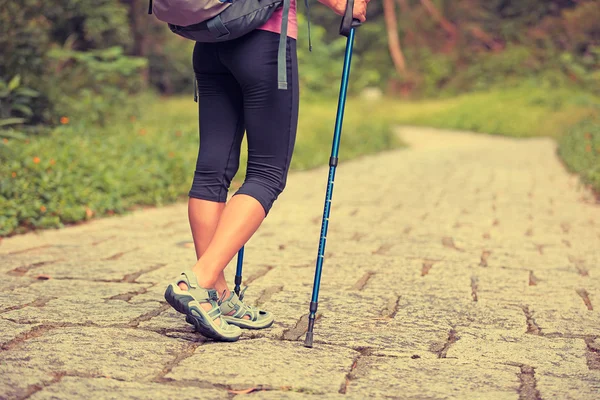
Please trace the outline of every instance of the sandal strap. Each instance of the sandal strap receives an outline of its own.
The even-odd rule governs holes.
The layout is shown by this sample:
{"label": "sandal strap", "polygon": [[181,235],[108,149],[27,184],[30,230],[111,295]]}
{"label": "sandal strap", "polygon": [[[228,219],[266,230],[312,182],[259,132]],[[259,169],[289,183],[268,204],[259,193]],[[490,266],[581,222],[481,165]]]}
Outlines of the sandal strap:
{"label": "sandal strap", "polygon": [[258,313],[256,309],[243,303],[236,305],[237,312],[233,315],[233,317],[238,318],[243,318],[247,315],[249,316],[251,321],[256,321],[258,318]]}
{"label": "sandal strap", "polygon": [[[244,293],[247,287],[240,293],[240,297],[238,297],[233,291],[228,299],[220,303],[222,314],[235,318],[242,319],[246,316],[248,316],[250,321],[257,321],[259,317],[259,310],[252,306],[245,304],[242,299]],[[235,313],[231,314],[232,310]]]}
{"label": "sandal strap", "polygon": [[219,303],[222,315],[238,319],[244,319],[244,317],[248,316],[250,321],[254,322],[258,321],[263,311],[255,307],[248,305],[243,302],[243,298],[248,285],[241,291],[239,297],[235,292],[231,292],[229,298],[225,299],[220,299]]}
{"label": "sandal strap", "polygon": [[256,309],[252,308],[248,308],[247,314],[250,316],[250,320],[253,321],[257,321],[258,319],[258,312]]}
{"label": "sandal strap", "polygon": [[196,275],[190,270],[183,270],[176,281],[176,285],[182,282],[185,283],[191,289],[199,288],[200,287],[198,283]]}
{"label": "sandal strap", "polygon": [[177,285],[182,282],[188,286],[188,291],[198,303],[211,303],[212,308],[206,312],[214,321],[222,315],[221,309],[219,306],[219,298],[216,290],[202,288],[198,283],[196,275],[190,270],[184,270],[176,281]]}
{"label": "sandal strap", "polygon": [[220,317],[221,316],[221,312],[220,307],[216,306],[218,307],[213,307],[209,312],[208,310],[208,315],[214,320]]}
{"label": "sandal strap", "polygon": [[245,316],[246,312],[244,308],[238,305],[235,305],[235,311],[236,311],[232,316],[236,318],[242,318]]}

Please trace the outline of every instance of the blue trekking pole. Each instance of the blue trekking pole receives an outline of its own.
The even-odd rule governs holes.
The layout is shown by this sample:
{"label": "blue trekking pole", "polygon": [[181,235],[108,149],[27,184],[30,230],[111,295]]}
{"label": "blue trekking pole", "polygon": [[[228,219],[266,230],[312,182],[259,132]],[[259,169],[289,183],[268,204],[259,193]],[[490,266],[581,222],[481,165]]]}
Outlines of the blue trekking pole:
{"label": "blue trekking pole", "polygon": [[329,171],[324,210],[322,221],[315,275],[311,303],[310,301],[308,328],[304,345],[307,347],[313,347],[313,332],[318,304],[318,298],[327,234],[334,181],[336,168],[338,163],[338,157],[341,134],[351,61],[354,40],[355,30],[361,23],[352,17],[353,13],[354,0],[348,0],[346,10],[340,28],[340,34],[348,38],[347,39],[343,69],[337,112],[331,155],[329,162]]}
{"label": "blue trekking pole", "polygon": [[240,286],[242,282],[242,271],[243,263],[244,251],[244,247],[242,247],[238,252],[237,262],[237,266],[235,278],[235,284],[234,291],[239,297],[240,290]]}

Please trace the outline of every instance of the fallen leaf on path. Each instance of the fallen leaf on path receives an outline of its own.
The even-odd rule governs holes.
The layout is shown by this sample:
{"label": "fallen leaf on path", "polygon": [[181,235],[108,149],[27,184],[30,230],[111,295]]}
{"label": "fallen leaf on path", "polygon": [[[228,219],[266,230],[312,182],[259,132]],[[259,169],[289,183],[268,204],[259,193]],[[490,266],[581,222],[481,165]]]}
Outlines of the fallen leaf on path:
{"label": "fallen leaf on path", "polygon": [[51,276],[46,274],[41,274],[36,276],[36,279],[41,280],[47,280],[51,279]]}
{"label": "fallen leaf on path", "polygon": [[251,387],[251,388],[240,390],[228,390],[229,393],[236,394],[247,394],[251,393],[255,391],[262,390],[260,389],[255,387]]}

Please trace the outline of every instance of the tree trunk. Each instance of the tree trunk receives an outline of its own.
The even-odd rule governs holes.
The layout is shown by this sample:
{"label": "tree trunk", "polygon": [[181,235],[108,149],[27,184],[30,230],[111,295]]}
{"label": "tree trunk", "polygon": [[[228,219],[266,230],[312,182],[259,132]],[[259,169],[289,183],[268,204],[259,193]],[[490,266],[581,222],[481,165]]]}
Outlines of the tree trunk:
{"label": "tree trunk", "polygon": [[440,12],[435,6],[431,0],[420,0],[421,3],[430,15],[451,37],[455,37],[457,33],[457,30],[454,24],[447,20]]}
{"label": "tree trunk", "polygon": [[482,42],[493,51],[501,51],[504,47],[501,43],[497,42],[494,38],[477,26],[473,25],[468,28],[472,35],[476,38]]}
{"label": "tree trunk", "polygon": [[384,16],[387,30],[389,50],[397,73],[402,76],[406,74],[406,63],[401,47],[398,33],[397,20],[394,0],[383,0]]}
{"label": "tree trunk", "polygon": [[400,6],[400,8],[401,12],[406,14],[409,13],[410,9],[410,7],[407,0],[397,0]]}
{"label": "tree trunk", "polygon": [[139,0],[121,0],[121,3],[127,4],[131,32],[133,37],[133,45],[130,51],[130,55],[143,57],[146,56],[147,51],[146,46],[144,23],[146,21],[142,21],[142,18],[150,17],[144,14],[147,7],[147,2],[143,2]]}
{"label": "tree trunk", "polygon": [[[125,4],[128,8],[128,14],[130,25],[130,31],[133,38],[133,43],[128,52],[129,55],[140,57],[146,57],[148,52],[147,40],[146,36],[148,32],[143,18],[149,17],[144,12],[147,8],[147,2],[140,0],[120,0],[122,4]],[[143,82],[147,85],[149,81],[149,67],[145,67],[142,73]]]}
{"label": "tree trunk", "polygon": [[[403,18],[405,25],[403,26],[403,30],[405,33],[405,44],[408,43],[410,44],[415,42],[415,34],[413,28],[415,27],[410,23],[406,23],[410,18]],[[407,0],[397,0],[398,4],[400,8],[400,15],[402,16],[409,17],[410,13],[410,6]]]}

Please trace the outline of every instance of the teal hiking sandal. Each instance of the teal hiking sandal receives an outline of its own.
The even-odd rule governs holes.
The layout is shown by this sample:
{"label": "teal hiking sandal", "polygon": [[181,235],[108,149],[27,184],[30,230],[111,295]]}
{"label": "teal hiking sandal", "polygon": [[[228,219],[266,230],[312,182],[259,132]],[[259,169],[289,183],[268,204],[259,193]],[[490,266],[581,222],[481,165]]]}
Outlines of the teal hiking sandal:
{"label": "teal hiking sandal", "polygon": [[[241,328],[250,329],[262,329],[270,327],[274,322],[274,317],[272,313],[258,309],[243,303],[244,294],[247,288],[247,285],[241,292],[239,296],[233,291],[228,298],[220,301],[220,307],[222,315],[222,319],[226,320],[230,324],[235,325]],[[245,319],[244,316],[249,316],[249,319]]]}
{"label": "teal hiking sandal", "polygon": [[[232,342],[238,340],[241,335],[241,330],[238,326],[230,325],[223,317],[218,303],[219,299],[216,291],[211,289],[205,289],[199,286],[196,275],[191,271],[187,270],[182,272],[176,281],[168,285],[164,296],[167,302],[176,310],[181,313],[186,315],[186,321],[194,326],[196,331],[200,333],[204,336],[215,340]],[[209,310],[204,310],[199,303],[210,303],[213,307]],[[188,286],[188,290],[182,290],[178,285],[182,282]],[[220,323],[215,322],[220,317]]]}

